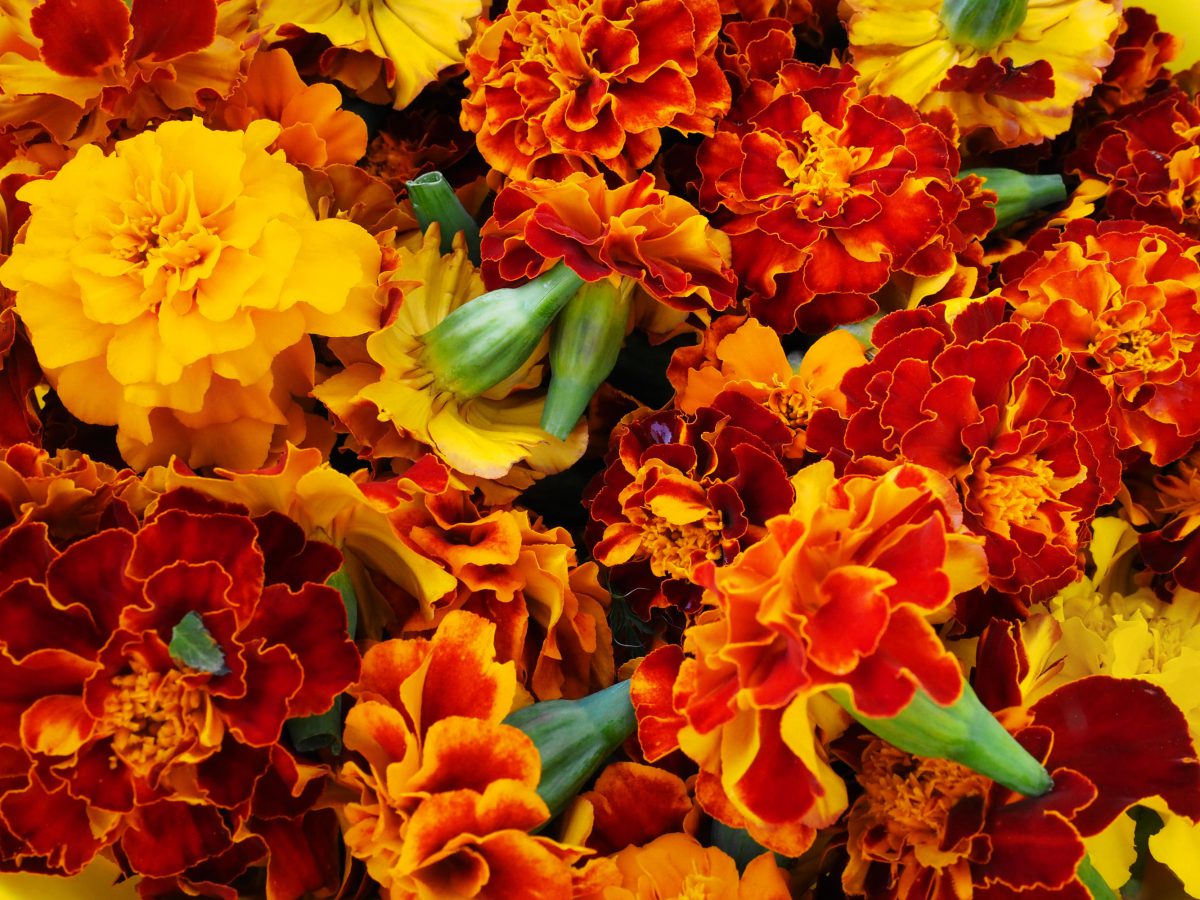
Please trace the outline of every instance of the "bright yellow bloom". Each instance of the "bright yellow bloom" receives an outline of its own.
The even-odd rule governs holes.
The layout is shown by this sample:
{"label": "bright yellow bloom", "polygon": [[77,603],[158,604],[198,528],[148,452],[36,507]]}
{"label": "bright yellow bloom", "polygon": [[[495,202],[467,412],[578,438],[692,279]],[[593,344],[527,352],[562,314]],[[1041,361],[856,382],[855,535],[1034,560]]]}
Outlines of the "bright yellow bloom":
{"label": "bright yellow bloom", "polygon": [[948,106],[955,114],[963,134],[989,128],[1001,146],[1035,143],[1061,134],[1069,128],[1075,103],[1090,95],[1114,55],[1110,39],[1119,23],[1121,3],[1104,0],[1029,0],[1026,18],[1015,34],[986,51],[954,42],[939,16],[944,0],[842,0],[840,12],[849,33],[851,60],[861,74],[860,87],[869,92],[896,95],[925,112]]}
{"label": "bright yellow bloom", "polygon": [[213,132],[197,121],[174,121],[120,143],[108,157],[98,147],[87,145],[52,178],[27,184],[18,194],[32,209],[24,240],[0,270],[0,279],[16,292],[16,305],[49,381],[69,411],[85,422],[117,426],[118,448],[129,463],[140,470],[178,455],[193,467],[216,464],[239,468],[259,467],[285,436],[296,442],[304,436],[304,415],[296,400],[312,388],[313,353],[308,334],[355,335],[376,327],[380,316],[374,292],[380,264],[379,246],[364,229],[343,219],[318,220],[307,200],[301,171],[266,149],[279,134],[279,124],[262,120],[242,131]]}
{"label": "bright yellow bloom", "polygon": [[397,109],[407,106],[425,86],[435,80],[441,70],[464,61],[464,44],[474,35],[474,22],[487,7],[479,0],[404,0],[400,3],[369,0],[263,0],[259,17],[262,27],[274,33],[282,26],[290,26],[327,37],[333,47],[321,57],[322,69],[375,103],[391,99]]}
{"label": "bright yellow bloom", "polygon": [[414,249],[400,248],[396,267],[386,278],[384,284],[399,287],[404,297],[392,322],[366,339],[364,358],[319,385],[314,394],[340,418],[363,448],[364,455],[416,457],[428,447],[453,468],[467,475],[529,485],[535,475],[562,471],[580,458],[586,442],[586,428],[580,427],[565,441],[556,440],[539,427],[545,393],[536,389],[542,380],[541,360],[546,351],[546,340],[520,370],[482,395],[467,399],[441,387],[421,358],[424,347],[420,339],[457,308],[486,292],[461,243],[445,257],[440,253],[440,232],[435,224]]}

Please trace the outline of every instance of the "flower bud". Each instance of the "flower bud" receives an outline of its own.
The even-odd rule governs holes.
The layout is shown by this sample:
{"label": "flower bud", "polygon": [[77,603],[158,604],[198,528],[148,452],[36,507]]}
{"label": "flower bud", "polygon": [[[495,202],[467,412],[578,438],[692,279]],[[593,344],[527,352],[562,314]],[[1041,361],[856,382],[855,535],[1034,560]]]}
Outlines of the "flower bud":
{"label": "flower bud", "polygon": [[1042,208],[1066,200],[1066,189],[1062,178],[1059,174],[1039,175],[1028,175],[1008,168],[985,168],[962,170],[961,176],[973,174],[985,179],[984,188],[997,194],[998,200],[994,207],[997,216],[996,229],[1004,228]]}
{"label": "flower bud", "polygon": [[433,374],[439,388],[466,398],[478,396],[516,372],[530,357],[553,320],[584,282],[562,262],[524,286],[495,290],[474,299],[453,311],[421,339],[424,344],[422,362]]}
{"label": "flower bud", "polygon": [[912,700],[896,716],[889,718],[866,717],[856,711],[847,692],[839,689],[829,692],[856,720],[873,733],[898,748],[914,755],[946,759],[959,763],[1023,795],[1040,796],[1053,788],[1053,782],[1043,766],[1022,747],[981,703],[969,684],[964,682],[961,697],[949,706],[941,706],[919,687]]}
{"label": "flower bud", "polygon": [[636,720],[630,696],[630,682],[624,681],[578,700],[555,700],[536,703],[511,713],[503,722],[519,729],[532,739],[541,756],[542,770],[537,792],[549,807],[552,818],[560,812],[619,745],[635,732]]}
{"label": "flower bud", "polygon": [[550,346],[551,380],[541,420],[542,429],[564,441],[584,411],[598,387],[612,370],[625,337],[632,291],[636,284],[632,279],[623,278],[618,281],[608,279],[584,285],[567,304],[554,323]]}
{"label": "flower bud", "polygon": [[430,224],[435,221],[441,225],[441,250],[443,254],[452,252],[455,234],[463,232],[470,259],[477,266],[481,263],[480,246],[480,228],[465,208],[446,179],[439,171],[424,173],[413,180],[406,182],[409,198],[422,231],[427,230]]}
{"label": "flower bud", "polygon": [[953,42],[986,51],[1013,37],[1024,22],[1027,12],[1028,0],[944,0],[939,16]]}

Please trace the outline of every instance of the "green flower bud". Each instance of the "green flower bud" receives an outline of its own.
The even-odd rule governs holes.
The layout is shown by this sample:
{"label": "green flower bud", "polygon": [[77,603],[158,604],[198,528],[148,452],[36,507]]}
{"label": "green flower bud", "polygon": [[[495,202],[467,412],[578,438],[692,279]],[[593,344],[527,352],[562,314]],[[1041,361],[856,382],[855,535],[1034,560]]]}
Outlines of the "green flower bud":
{"label": "green flower bud", "polygon": [[1042,208],[1063,202],[1066,198],[1065,184],[1061,176],[1056,174],[1042,175],[1027,175],[1014,170],[1002,168],[975,168],[961,171],[960,177],[972,174],[985,178],[985,188],[996,193],[999,199],[995,205],[997,219],[996,228],[1004,228]]}
{"label": "green flower bud", "polygon": [[555,267],[521,287],[495,290],[474,299],[453,311],[421,339],[424,344],[422,361],[434,376],[437,386],[465,398],[478,396],[516,372],[530,357],[553,320],[584,282],[561,261]]}
{"label": "green flower bud", "polygon": [[463,232],[470,260],[477,266],[481,263],[480,246],[480,228],[464,207],[451,186],[440,172],[435,171],[420,175],[415,179],[406,182],[410,201],[422,231],[427,230],[430,224],[435,221],[441,225],[441,252],[445,254],[452,251],[454,238],[458,232]]}
{"label": "green flower bud", "polygon": [[852,716],[874,734],[900,749],[913,755],[945,759],[959,763],[1025,796],[1040,796],[1053,788],[1053,782],[1043,766],[1020,745],[982,704],[968,683],[964,683],[961,697],[950,706],[941,706],[919,687],[911,702],[893,718],[875,718],[862,715],[854,709],[849,693],[842,689],[832,690],[831,694]]}
{"label": "green flower bud", "polygon": [[551,380],[541,420],[542,429],[564,441],[584,411],[598,387],[614,368],[626,332],[632,292],[637,283],[623,277],[618,284],[608,279],[584,285],[567,304],[554,323],[550,346]]}
{"label": "green flower bud", "polygon": [[578,700],[557,700],[536,703],[510,714],[503,722],[521,730],[532,739],[541,756],[542,772],[537,792],[550,809],[552,817],[559,813],[621,743],[635,732],[636,720],[630,697],[630,683],[625,681]]}
{"label": "green flower bud", "polygon": [[1027,14],[1028,0],[944,0],[939,16],[954,43],[986,51],[1013,37],[1024,22]]}

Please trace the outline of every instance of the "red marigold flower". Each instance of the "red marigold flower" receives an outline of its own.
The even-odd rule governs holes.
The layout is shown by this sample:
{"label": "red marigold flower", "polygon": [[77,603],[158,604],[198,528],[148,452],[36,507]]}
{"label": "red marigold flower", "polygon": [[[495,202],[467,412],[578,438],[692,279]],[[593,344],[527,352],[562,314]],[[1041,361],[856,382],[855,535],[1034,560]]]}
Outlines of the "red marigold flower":
{"label": "red marigold flower", "polygon": [[966,527],[986,540],[990,585],[1025,604],[1045,599],[1078,576],[1078,551],[1089,539],[1088,525],[1098,506],[1114,497],[1120,476],[1109,419],[1111,404],[1098,377],[1065,355],[1058,331],[1042,323],[1006,322],[1004,300],[994,297],[966,304],[955,318],[947,305],[893,313],[881,320],[872,337],[879,350],[870,362],[848,372],[841,382],[847,411],[816,410],[808,431],[810,447],[844,465],[847,472],[880,472],[907,461],[930,467],[950,479],[961,495]]}
{"label": "red marigold flower", "polygon": [[1195,817],[1200,811],[1200,771],[1184,715],[1157,685],[1099,675],[1071,682],[1025,709],[1016,680],[1028,670],[1023,648],[1005,627],[994,625],[984,635],[976,678],[1018,705],[995,712],[1023,746],[1044,763],[1053,776],[1054,788],[1041,797],[1025,798],[957,764],[943,760],[915,758],[877,739],[846,748],[844,756],[853,766],[864,791],[849,813],[847,848],[850,858],[842,878],[847,893],[873,900],[911,900],[918,897],[970,897],[987,900],[1025,896],[1079,900],[1092,896],[1076,875],[1086,850],[1083,839],[1093,837],[1139,801],[1160,795],[1173,811]]}
{"label": "red marigold flower", "polygon": [[627,181],[652,161],[661,144],[661,129],[712,134],[715,120],[728,110],[731,92],[713,56],[722,17],[716,0],[516,0],[478,38],[467,55],[469,97],[463,103],[462,126],[476,133],[478,150],[494,168],[515,178],[561,178],[573,171],[598,172],[608,168]]}
{"label": "red marigold flower", "polygon": [[1099,180],[1107,189],[1103,207],[1108,218],[1131,218],[1183,232],[1193,237],[1200,237],[1200,101],[1191,99],[1182,90],[1172,89],[1125,109],[1119,117],[1104,120],[1084,137],[1080,147],[1068,160],[1068,170]]}
{"label": "red marigold flower", "polygon": [[[359,656],[346,631],[346,612],[340,594],[321,583],[339,563],[339,554],[326,544],[305,543],[297,527],[278,514],[255,519],[186,491],[160,497],[154,513],[139,527],[102,530],[59,551],[48,541],[46,525],[29,521],[0,533],[0,739],[6,761],[24,760],[22,770],[9,765],[0,796],[0,866],[73,874],[110,846],[127,872],[192,884],[235,877],[267,856],[267,878],[280,886],[291,883],[296,858],[324,854],[305,837],[305,816],[320,791],[321,771],[301,764],[279,742],[285,719],[323,713],[359,672]],[[280,896],[294,897],[325,886],[321,881],[281,890]]]}
{"label": "red marigold flower", "polygon": [[[927,118],[898,98],[876,95],[860,96],[852,67],[820,67],[794,62],[784,67],[775,83],[756,82],[699,152],[701,206],[726,211],[717,221],[731,239],[735,272],[750,292],[747,305],[751,313],[783,334],[799,327],[815,331],[864,318],[878,308],[871,296],[897,277],[905,294],[930,295],[940,290],[959,268],[956,255],[970,247],[986,195],[976,191],[970,196],[956,180],[960,163],[952,119],[944,114]],[[956,287],[963,296],[973,292],[974,279]]]}
{"label": "red marigold flower", "polygon": [[1200,243],[1169,230],[1130,221],[1097,222],[1077,219],[1064,229],[1046,228],[1028,241],[1026,251],[1006,260],[1001,270],[1005,283],[1001,293],[1014,308],[1012,319],[1019,323],[1044,323],[1053,327],[1077,366],[1094,374],[1112,395],[1119,448],[1141,447],[1157,466],[1182,457],[1200,437],[1200,415],[1195,402],[1200,370]]}
{"label": "red marigold flower", "polygon": [[1151,90],[1171,76],[1166,66],[1179,54],[1180,38],[1160,29],[1157,16],[1138,6],[1126,6],[1118,27],[1114,48],[1114,58],[1104,71],[1102,79],[1089,101],[1110,113],[1122,107],[1140,100]]}
{"label": "red marigold flower", "polygon": [[530,279],[550,269],[560,259],[582,278],[591,283],[610,276],[633,279],[648,295],[679,310],[725,309],[733,304],[736,282],[729,264],[729,242],[690,203],[654,186],[654,179],[647,174],[614,190],[608,188],[603,177],[575,173],[558,182],[540,179],[509,183],[496,197],[494,212],[481,231],[482,272],[490,289]]}
{"label": "red marigold flower", "polygon": [[769,520],[766,535],[728,566],[702,573],[713,589],[705,597],[715,608],[700,615],[685,635],[686,660],[673,645],[653,652],[635,674],[632,689],[643,751],[651,762],[678,747],[701,766],[696,796],[705,811],[731,826],[744,827],[763,845],[792,856],[804,850],[818,828],[832,823],[846,803],[845,787],[827,764],[815,731],[841,721],[832,700],[818,695],[832,687],[846,688],[862,715],[891,717],[906,707],[919,687],[941,704],[954,703],[962,691],[961,672],[926,618],[945,615],[955,596],[980,584],[986,568],[979,539],[961,533],[962,518],[953,488],[941,475],[919,466],[901,466],[881,476],[849,476],[835,481],[832,464],[821,462],[794,477],[797,500],[788,513]]}
{"label": "red marigold flower", "polygon": [[699,408],[693,416],[671,409],[635,417],[616,429],[607,461],[609,467],[591,483],[584,501],[590,508],[594,558],[609,569],[610,589],[623,596],[644,619],[653,607],[674,607],[691,614],[699,609],[701,589],[696,573],[703,563],[725,564],[761,535],[768,518],[786,512],[794,495],[778,453],[793,440],[791,431],[777,418],[742,395],[730,393],[720,406]]}

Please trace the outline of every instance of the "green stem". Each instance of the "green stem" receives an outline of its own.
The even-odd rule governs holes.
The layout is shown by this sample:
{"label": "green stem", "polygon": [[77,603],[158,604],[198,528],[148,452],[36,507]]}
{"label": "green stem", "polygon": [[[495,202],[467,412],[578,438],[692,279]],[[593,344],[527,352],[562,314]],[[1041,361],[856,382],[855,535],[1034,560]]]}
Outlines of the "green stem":
{"label": "green stem", "polygon": [[465,208],[446,179],[440,172],[435,171],[420,175],[415,179],[406,182],[410,201],[422,231],[427,230],[430,224],[435,221],[441,225],[441,250],[443,254],[451,252],[455,235],[463,232],[470,260],[477,266],[481,263],[480,246],[480,228]]}
{"label": "green stem", "polygon": [[1089,892],[1094,900],[1118,900],[1116,893],[1112,890],[1092,864],[1089,856],[1085,854],[1077,869],[1077,878]]}

